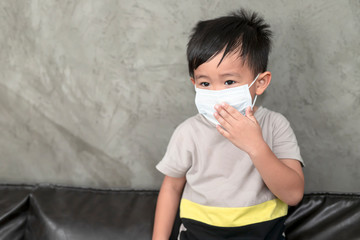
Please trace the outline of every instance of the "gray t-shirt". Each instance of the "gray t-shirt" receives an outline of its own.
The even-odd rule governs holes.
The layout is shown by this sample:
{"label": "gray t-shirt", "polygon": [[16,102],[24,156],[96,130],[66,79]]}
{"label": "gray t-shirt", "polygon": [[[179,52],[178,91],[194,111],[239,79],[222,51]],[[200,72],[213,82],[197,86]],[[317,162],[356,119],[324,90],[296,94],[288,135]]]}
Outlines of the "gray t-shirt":
{"label": "gray t-shirt", "polygon": [[[172,136],[165,155],[156,167],[160,172],[171,177],[181,177],[186,176],[186,183],[182,198],[201,205],[208,206],[231,208],[236,208],[257,205],[276,198],[265,185],[259,173],[253,164],[248,154],[238,148],[218,132],[214,124],[198,113],[185,121],[177,127]],[[254,115],[261,127],[263,138],[276,156],[280,159],[292,159],[300,161],[302,165],[304,165],[295,135],[289,123],[285,117],[279,113],[271,111],[263,107],[259,107]]]}

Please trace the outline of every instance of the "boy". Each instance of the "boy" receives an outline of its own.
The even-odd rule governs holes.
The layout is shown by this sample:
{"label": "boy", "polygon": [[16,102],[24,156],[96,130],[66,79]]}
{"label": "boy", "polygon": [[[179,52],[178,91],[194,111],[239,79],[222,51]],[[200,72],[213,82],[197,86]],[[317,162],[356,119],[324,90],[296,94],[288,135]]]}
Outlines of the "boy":
{"label": "boy", "polygon": [[199,22],[193,31],[188,44],[187,54],[191,80],[195,87],[196,93],[195,102],[200,114],[188,119],[177,127],[170,141],[165,155],[156,168],[165,175],[158,198],[153,235],[154,240],[169,239],[177,209],[180,203],[180,217],[182,221],[178,239],[184,240],[241,239],[283,239],[284,219],[287,213],[288,205],[295,205],[302,199],[304,188],[303,164],[296,138],[287,120],[280,114],[261,107],[254,106],[257,96],[263,93],[271,81],[271,73],[266,70],[271,44],[269,26],[256,14],[241,10],[231,15],[211,20]]}

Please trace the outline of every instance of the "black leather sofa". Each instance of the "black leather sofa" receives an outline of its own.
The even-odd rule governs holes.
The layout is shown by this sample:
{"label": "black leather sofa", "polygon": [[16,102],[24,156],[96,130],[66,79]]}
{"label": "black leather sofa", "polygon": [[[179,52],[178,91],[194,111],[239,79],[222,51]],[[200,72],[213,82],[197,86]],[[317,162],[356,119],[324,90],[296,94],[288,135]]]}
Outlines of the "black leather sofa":
{"label": "black leather sofa", "polygon": [[[134,190],[107,190],[89,189],[48,185],[0,185],[0,240],[114,240],[118,239],[133,240],[151,239],[153,220],[158,191]],[[286,223],[286,229],[287,239],[294,240],[345,240],[360,239],[360,194],[311,193],[305,195],[303,200],[298,206],[290,208]],[[181,221],[177,218],[172,237],[175,240],[177,226]]]}

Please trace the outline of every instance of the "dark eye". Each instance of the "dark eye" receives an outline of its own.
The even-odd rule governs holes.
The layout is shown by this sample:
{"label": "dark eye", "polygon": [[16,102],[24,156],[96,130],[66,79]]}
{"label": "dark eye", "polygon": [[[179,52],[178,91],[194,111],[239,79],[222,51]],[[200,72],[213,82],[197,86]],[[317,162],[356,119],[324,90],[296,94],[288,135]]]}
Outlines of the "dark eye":
{"label": "dark eye", "polygon": [[231,80],[229,80],[225,82],[225,85],[231,85],[235,83],[235,81]]}
{"label": "dark eye", "polygon": [[210,84],[207,82],[203,82],[199,84],[204,87],[208,87]]}

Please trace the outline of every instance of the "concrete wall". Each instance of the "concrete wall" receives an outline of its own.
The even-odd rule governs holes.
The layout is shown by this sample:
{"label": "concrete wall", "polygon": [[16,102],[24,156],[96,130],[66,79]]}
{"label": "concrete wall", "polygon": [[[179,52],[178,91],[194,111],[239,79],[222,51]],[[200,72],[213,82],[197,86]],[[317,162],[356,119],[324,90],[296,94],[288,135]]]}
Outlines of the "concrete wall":
{"label": "concrete wall", "polygon": [[7,0],[0,3],[0,182],[15,183],[46,183],[109,188],[158,188],[163,178],[154,168],[165,152],[168,141],[175,127],[185,119],[195,114],[194,91],[188,77],[185,50],[189,32],[197,21],[222,15],[240,7],[249,8],[260,12],[271,25],[275,34],[269,69],[273,74],[273,81],[266,94],[258,102],[264,106],[283,113],[290,121],[296,133],[307,165],[305,169],[307,191],[360,191],[358,182],[360,175],[360,128],[359,124],[360,112],[360,2],[355,0],[287,1],[238,1],[190,1],[160,0],[154,1],[96,0],[66,1]]}

